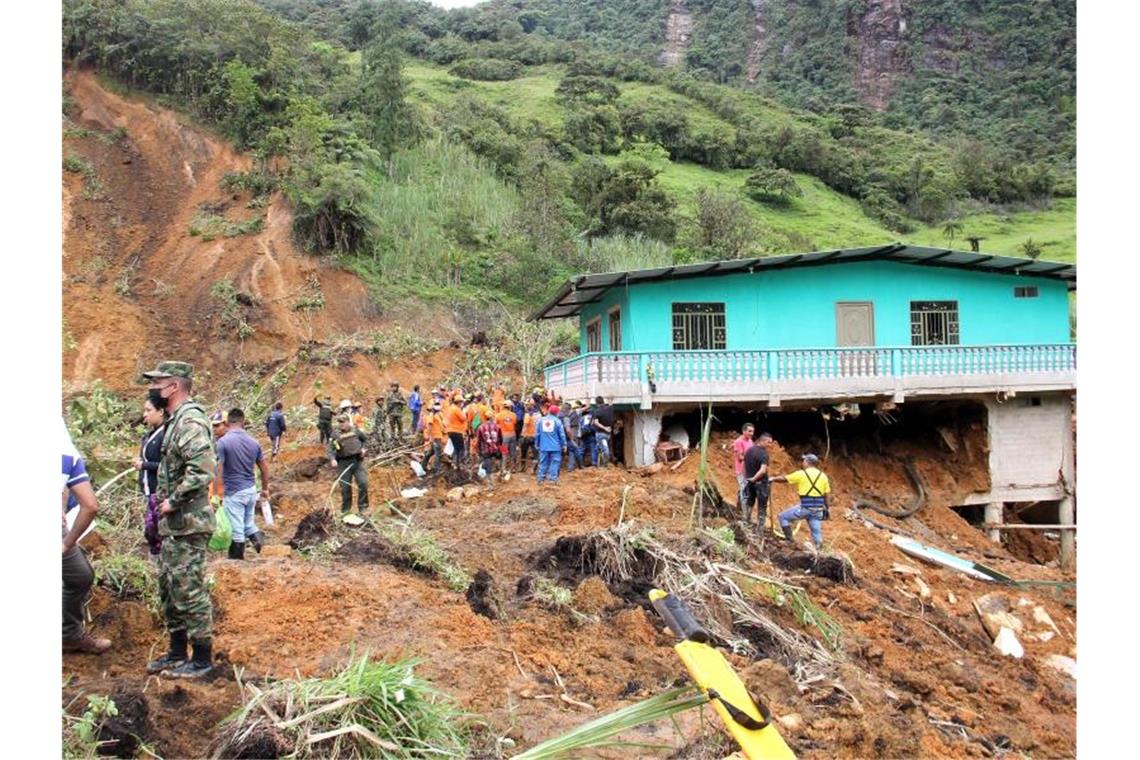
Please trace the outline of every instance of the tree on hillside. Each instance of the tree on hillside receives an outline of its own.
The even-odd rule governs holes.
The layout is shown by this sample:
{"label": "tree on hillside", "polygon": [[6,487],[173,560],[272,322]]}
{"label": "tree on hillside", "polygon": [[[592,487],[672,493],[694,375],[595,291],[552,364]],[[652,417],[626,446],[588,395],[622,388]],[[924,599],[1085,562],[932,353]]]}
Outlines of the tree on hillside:
{"label": "tree on hillside", "polygon": [[1027,238],[1020,246],[1023,254],[1028,258],[1035,260],[1039,258],[1043,252],[1043,247],[1039,242],[1035,241],[1031,238]]}
{"label": "tree on hillside", "polygon": [[528,144],[520,167],[519,180],[520,205],[516,219],[518,225],[536,250],[544,256],[564,260],[574,251],[574,232],[567,213],[566,199],[570,184],[570,179],[565,167],[544,141],[535,140]]}
{"label": "tree on hillside", "polygon": [[959,234],[963,231],[963,226],[958,218],[952,218],[945,223],[942,228],[943,235],[947,240],[948,247],[952,247],[955,236]]}
{"label": "tree on hillside", "polygon": [[714,259],[718,260],[742,258],[756,251],[757,230],[755,222],[742,201],[734,195],[701,187],[696,194],[697,209],[695,230],[692,235],[691,245],[703,259]]}
{"label": "tree on hillside", "polygon": [[970,243],[972,253],[973,252],[980,252],[980,242],[984,240],[985,238],[977,236],[969,236],[965,239]]}
{"label": "tree on hillside", "polygon": [[803,193],[791,173],[785,169],[760,166],[755,168],[753,172],[745,181],[744,189],[749,196],[758,201],[773,204],[787,204],[794,197],[802,197]]}
{"label": "tree on hillside", "polygon": [[361,111],[367,119],[366,137],[388,163],[389,175],[393,169],[391,159],[396,150],[414,142],[418,134],[418,128],[414,112],[406,101],[406,85],[402,73],[401,55],[396,37],[395,12],[394,6],[388,5],[373,30],[373,42],[362,54],[362,72],[360,98]]}
{"label": "tree on hillside", "polygon": [[674,213],[676,201],[656,183],[657,170],[640,161],[626,160],[612,168],[597,159],[591,158],[578,165],[573,176],[571,195],[591,220],[587,233],[593,237],[619,232],[640,233],[657,240],[672,242],[676,232]]}

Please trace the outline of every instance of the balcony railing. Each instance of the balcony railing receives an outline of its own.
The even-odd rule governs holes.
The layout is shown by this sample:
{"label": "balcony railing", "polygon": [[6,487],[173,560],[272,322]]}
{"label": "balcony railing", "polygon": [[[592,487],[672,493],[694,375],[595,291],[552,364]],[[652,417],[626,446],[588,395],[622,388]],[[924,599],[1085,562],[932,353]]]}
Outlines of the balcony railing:
{"label": "balcony railing", "polygon": [[697,351],[609,352],[587,353],[545,369],[546,387],[562,388],[596,384],[642,384],[652,378],[658,385],[683,384],[769,384],[781,381],[810,381],[874,379],[941,378],[980,376],[1014,376],[1072,373],[1076,368],[1076,344],[1065,344],[849,348]]}

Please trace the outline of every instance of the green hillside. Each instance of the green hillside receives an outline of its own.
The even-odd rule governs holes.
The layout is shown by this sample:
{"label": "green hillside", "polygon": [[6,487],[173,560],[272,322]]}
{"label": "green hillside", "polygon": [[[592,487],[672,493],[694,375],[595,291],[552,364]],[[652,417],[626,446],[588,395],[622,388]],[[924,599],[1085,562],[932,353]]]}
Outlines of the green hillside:
{"label": "green hillside", "polygon": [[541,32],[539,21],[499,6],[449,14],[425,3],[211,0],[67,0],[64,4],[64,62],[92,66],[126,86],[143,90],[217,128],[256,158],[256,169],[242,181],[283,190],[294,206],[296,240],[315,255],[336,257],[372,285],[376,299],[500,300],[524,306],[539,302],[573,272],[906,241],[958,248],[975,236],[986,252],[1018,255],[1026,250],[1063,261],[1075,257],[1075,204],[1071,174],[1049,162],[1015,158],[962,135],[942,136],[895,127],[864,109],[848,108],[825,114],[793,108],[772,95],[662,71],[636,55],[619,58]]}

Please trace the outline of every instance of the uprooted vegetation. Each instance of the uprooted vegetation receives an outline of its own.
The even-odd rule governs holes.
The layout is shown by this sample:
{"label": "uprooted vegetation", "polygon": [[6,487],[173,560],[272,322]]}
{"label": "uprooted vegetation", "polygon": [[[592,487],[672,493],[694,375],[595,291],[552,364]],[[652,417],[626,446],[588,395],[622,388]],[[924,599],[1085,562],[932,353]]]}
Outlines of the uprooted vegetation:
{"label": "uprooted vegetation", "polygon": [[367,652],[331,677],[280,681],[260,687],[252,683],[241,683],[244,703],[219,737],[213,757],[220,758],[332,757],[341,758],[366,758],[375,757],[418,758],[427,756],[460,758],[468,756],[465,728],[470,719],[451,699],[414,674],[415,661],[386,662],[372,659]]}

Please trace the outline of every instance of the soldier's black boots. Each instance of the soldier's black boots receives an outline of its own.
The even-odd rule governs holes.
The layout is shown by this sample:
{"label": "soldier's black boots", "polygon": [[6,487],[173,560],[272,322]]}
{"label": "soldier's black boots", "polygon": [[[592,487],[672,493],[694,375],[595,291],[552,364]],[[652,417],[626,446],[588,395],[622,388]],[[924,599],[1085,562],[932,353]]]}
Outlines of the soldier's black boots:
{"label": "soldier's black boots", "polygon": [[262,549],[264,537],[261,531],[257,531],[246,539],[253,545],[256,552],[260,554]]}
{"label": "soldier's black boots", "polygon": [[786,539],[790,542],[794,542],[794,536],[793,531],[790,525],[785,525],[787,526],[783,526],[783,533]]}
{"label": "soldier's black boots", "polygon": [[244,543],[235,542],[231,542],[228,553],[228,559],[237,559],[241,560],[244,559]]}
{"label": "soldier's black boots", "polygon": [[163,675],[170,678],[199,678],[208,675],[212,672],[212,645],[210,640],[192,642],[192,658],[172,670],[164,671]]}
{"label": "soldier's black boots", "polygon": [[146,673],[154,674],[183,665],[187,659],[187,634],[186,629],[170,632],[170,649],[168,653],[147,664]]}

